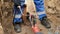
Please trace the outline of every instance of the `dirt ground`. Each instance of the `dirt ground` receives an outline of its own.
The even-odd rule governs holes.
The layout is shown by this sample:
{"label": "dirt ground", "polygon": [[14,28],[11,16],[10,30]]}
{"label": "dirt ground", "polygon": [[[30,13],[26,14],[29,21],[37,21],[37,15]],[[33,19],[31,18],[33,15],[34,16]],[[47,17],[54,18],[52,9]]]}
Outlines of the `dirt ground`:
{"label": "dirt ground", "polygon": [[[21,26],[22,26],[22,32],[21,33],[16,33],[13,28],[14,28],[12,23],[13,23],[13,11],[12,10],[13,9],[13,3],[11,2],[9,3],[9,2],[5,2],[3,5],[0,5],[0,34],[34,34],[32,30],[30,25],[24,25],[23,23]],[[55,31],[59,31],[60,32],[60,3],[59,0],[45,0],[45,9],[46,9],[46,13],[47,13],[47,15],[50,21],[49,22],[50,22],[51,26],[52,26],[50,30],[51,30],[51,31],[53,34],[56,34],[54,33]],[[43,34],[48,34],[49,31],[48,30],[50,29],[45,28],[44,26],[40,24],[40,21],[38,19],[37,22],[40,29],[42,29],[42,31],[41,31]],[[33,4],[29,4],[29,5],[27,5],[28,7],[27,7],[27,11],[32,11],[35,10],[35,8],[33,8]],[[27,0],[26,2],[32,3],[32,1]],[[57,30],[57,27],[59,28],[59,30]],[[27,22],[27,24],[30,24]],[[58,4],[57,3],[58,2]],[[29,8],[31,8],[29,9]],[[32,9],[34,9],[32,10]],[[28,3],[27,3],[28,4]],[[60,33],[59,33],[60,34]]]}
{"label": "dirt ground", "polygon": [[[22,27],[22,32],[20,33],[16,33],[13,29],[12,27],[14,26],[10,27],[12,26],[10,24],[6,24],[8,25],[5,25],[4,30],[6,27],[7,31],[5,29],[3,32],[3,29],[1,25],[0,26],[0,33],[3,34],[5,30],[5,33],[7,34],[8,33],[13,34],[14,31],[14,34],[34,34],[31,28],[31,26],[28,26],[23,24],[21,25]],[[60,23],[58,22],[60,22],[60,18],[55,17],[57,16],[52,15],[48,15],[48,17],[51,21],[50,22],[52,23],[50,23],[52,27],[52,29],[51,27],[53,34],[55,32],[57,27],[60,27]],[[41,26],[40,22],[38,22],[38,25],[41,30],[42,28],[42,31],[41,32],[45,34],[48,34],[49,30],[48,32],[48,28],[47,30],[42,24]],[[55,18],[52,18],[53,17]],[[12,29],[12,32],[11,30]]]}

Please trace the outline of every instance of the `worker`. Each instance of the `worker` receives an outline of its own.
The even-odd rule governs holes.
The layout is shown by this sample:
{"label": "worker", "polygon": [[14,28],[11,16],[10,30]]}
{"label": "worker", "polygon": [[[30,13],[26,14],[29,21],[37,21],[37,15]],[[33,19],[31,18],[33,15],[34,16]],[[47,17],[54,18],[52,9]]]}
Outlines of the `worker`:
{"label": "worker", "polygon": [[25,6],[26,8],[25,1],[26,0],[13,0],[14,4],[14,17],[13,22],[14,28],[16,32],[21,32],[21,24],[23,20],[22,17]]}
{"label": "worker", "polygon": [[44,6],[44,0],[33,0],[36,8],[36,13],[38,14],[38,18],[41,22],[41,24],[45,26],[47,28],[51,28],[51,26],[49,22],[48,23],[48,19],[46,13]]}

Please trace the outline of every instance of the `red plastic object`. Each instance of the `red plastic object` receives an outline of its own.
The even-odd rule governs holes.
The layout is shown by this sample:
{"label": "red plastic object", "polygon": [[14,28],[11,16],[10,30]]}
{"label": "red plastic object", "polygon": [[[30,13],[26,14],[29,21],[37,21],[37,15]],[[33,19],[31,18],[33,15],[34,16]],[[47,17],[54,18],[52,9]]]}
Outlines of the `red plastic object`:
{"label": "red plastic object", "polygon": [[32,25],[32,29],[34,33],[39,32],[40,32],[40,31],[37,25],[33,26]]}

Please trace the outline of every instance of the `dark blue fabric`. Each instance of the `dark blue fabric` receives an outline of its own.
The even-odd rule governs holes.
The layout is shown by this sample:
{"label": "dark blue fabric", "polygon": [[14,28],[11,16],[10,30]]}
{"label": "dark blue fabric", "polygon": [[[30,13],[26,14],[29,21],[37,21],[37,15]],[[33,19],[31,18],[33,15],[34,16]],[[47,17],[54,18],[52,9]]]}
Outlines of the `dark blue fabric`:
{"label": "dark blue fabric", "polygon": [[[13,1],[17,4],[19,4],[21,7],[22,13],[24,10],[23,4],[24,5],[25,4],[25,0],[17,0]],[[16,14],[20,14],[21,16],[21,12],[20,9],[17,8],[17,5],[14,4],[14,17]],[[19,22],[21,23],[22,22],[22,18],[14,18],[13,21],[14,23]]]}
{"label": "dark blue fabric", "polygon": [[20,0],[21,4],[22,7],[25,3],[25,0]]}
{"label": "dark blue fabric", "polygon": [[[18,8],[14,6],[14,17],[17,13],[18,14],[22,15],[20,9],[18,9]],[[19,22],[21,23],[22,22],[22,18],[14,18],[13,21],[14,23]],[[23,13],[23,9],[25,8],[21,8],[21,9]]]}
{"label": "dark blue fabric", "polygon": [[22,21],[22,19],[20,18],[14,18],[13,22],[16,23],[16,22],[21,23]]}
{"label": "dark blue fabric", "polygon": [[44,8],[44,0],[34,0],[34,2],[36,9],[37,12],[46,10]]}
{"label": "dark blue fabric", "polygon": [[[44,12],[45,11],[44,4],[44,0],[34,0],[34,3],[36,8],[36,12]],[[39,16],[39,20],[43,20],[41,19],[46,16],[46,13],[44,14],[37,15]]]}
{"label": "dark blue fabric", "polygon": [[[44,2],[42,1],[35,1],[33,2],[37,5],[44,5]],[[37,2],[38,2],[38,3],[37,4]]]}
{"label": "dark blue fabric", "polygon": [[[21,14],[20,8],[19,10],[15,5],[14,7],[14,15],[17,14]],[[24,7],[22,8],[21,6],[22,13],[24,11]]]}
{"label": "dark blue fabric", "polygon": [[14,6],[14,16],[16,14],[20,14],[21,13],[19,9],[18,8]]}
{"label": "dark blue fabric", "polygon": [[15,7],[16,6],[20,5],[21,7],[25,2],[25,0],[13,0],[14,2]]}
{"label": "dark blue fabric", "polygon": [[47,15],[45,14],[41,14],[43,15],[37,15],[39,16],[39,20],[43,20],[41,19]]}
{"label": "dark blue fabric", "polygon": [[36,11],[39,12],[43,12],[44,11],[44,7],[40,6],[42,7],[39,6],[36,6]]}

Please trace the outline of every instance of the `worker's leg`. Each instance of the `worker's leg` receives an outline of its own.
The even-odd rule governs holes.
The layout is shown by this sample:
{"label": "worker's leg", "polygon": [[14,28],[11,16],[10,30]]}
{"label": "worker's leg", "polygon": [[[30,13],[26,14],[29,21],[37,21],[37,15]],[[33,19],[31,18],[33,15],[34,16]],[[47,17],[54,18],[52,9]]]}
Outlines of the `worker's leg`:
{"label": "worker's leg", "polygon": [[13,23],[15,31],[19,33],[20,31],[21,33],[21,29],[22,17],[21,19],[22,15],[21,12],[22,8],[21,10],[19,9],[15,6],[14,7],[14,16]]}
{"label": "worker's leg", "polygon": [[44,6],[44,0],[34,0],[35,8],[36,6],[36,11],[38,15],[39,19],[44,26],[48,28],[50,28],[50,26],[47,20],[47,17]]}
{"label": "worker's leg", "polygon": [[22,17],[21,11],[23,12],[24,10],[25,4],[25,0],[20,0],[21,2],[20,1],[21,5],[20,3],[21,7],[21,10],[17,8],[18,7],[14,6],[14,15],[15,15],[14,19],[14,23],[17,23],[15,22],[19,23],[23,22],[22,21],[21,15]]}
{"label": "worker's leg", "polygon": [[[20,9],[16,7],[18,6],[14,6],[14,17],[13,22],[15,31],[19,33],[20,31],[21,33],[21,29],[22,17],[21,19],[22,15],[22,14],[24,10],[24,6],[25,8],[24,4],[25,0],[20,2],[22,3],[20,4],[21,8]],[[21,14],[21,12],[22,12],[22,13]]]}
{"label": "worker's leg", "polygon": [[22,21],[21,15],[22,17],[22,15],[20,10],[15,6],[14,7],[14,18],[13,23],[21,23]]}

